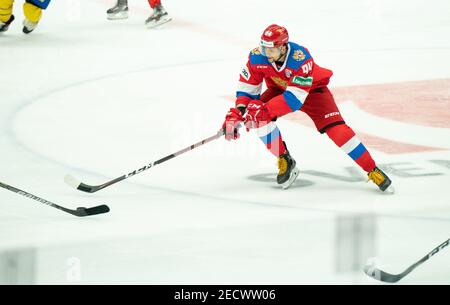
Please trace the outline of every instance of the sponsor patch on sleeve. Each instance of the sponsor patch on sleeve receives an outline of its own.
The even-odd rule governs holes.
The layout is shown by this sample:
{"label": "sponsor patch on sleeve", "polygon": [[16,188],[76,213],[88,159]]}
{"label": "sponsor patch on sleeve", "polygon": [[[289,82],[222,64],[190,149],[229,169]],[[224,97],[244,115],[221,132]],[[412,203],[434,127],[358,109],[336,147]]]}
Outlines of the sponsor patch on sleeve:
{"label": "sponsor patch on sleeve", "polygon": [[296,76],[292,79],[292,83],[301,86],[311,86],[313,81],[313,77],[306,77]]}
{"label": "sponsor patch on sleeve", "polygon": [[248,81],[250,79],[251,75],[248,69],[248,67],[244,67],[242,70],[240,75],[246,80]]}

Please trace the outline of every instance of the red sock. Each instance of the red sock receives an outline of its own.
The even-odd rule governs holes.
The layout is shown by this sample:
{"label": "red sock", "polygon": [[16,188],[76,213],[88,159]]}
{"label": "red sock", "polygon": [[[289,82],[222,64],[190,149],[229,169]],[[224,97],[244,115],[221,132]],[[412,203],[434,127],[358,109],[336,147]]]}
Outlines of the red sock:
{"label": "red sock", "polygon": [[357,137],[354,132],[350,127],[345,124],[342,124],[331,127],[326,130],[327,135],[332,139],[335,144],[339,147],[355,161],[361,168],[367,172],[372,171],[375,166],[375,162],[368,151],[362,143]]}
{"label": "red sock", "polygon": [[150,4],[151,8],[153,8],[158,5],[161,5],[161,0],[148,0],[149,4]]}
{"label": "red sock", "polygon": [[266,125],[256,129],[257,134],[266,146],[269,151],[274,155],[278,157],[286,152],[286,147],[282,139],[281,133],[278,128],[274,122],[270,122],[270,123]]}

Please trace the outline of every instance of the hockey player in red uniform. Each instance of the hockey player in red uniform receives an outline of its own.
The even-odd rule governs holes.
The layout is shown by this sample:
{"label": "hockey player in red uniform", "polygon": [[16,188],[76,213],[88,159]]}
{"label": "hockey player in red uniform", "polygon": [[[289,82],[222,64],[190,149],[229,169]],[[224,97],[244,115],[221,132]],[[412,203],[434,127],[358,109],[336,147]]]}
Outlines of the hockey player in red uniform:
{"label": "hockey player in red uniform", "polygon": [[[368,173],[368,178],[376,184],[381,191],[392,192],[391,181],[385,173],[377,167],[369,152],[350,127],[345,123],[330,91],[327,86],[333,73],[329,70],[317,65],[306,48],[289,41],[288,31],[283,27],[273,24],[266,28],[262,34],[259,48],[255,48],[250,52],[248,62],[241,72],[239,81],[235,106],[228,111],[223,125],[226,140],[239,138],[239,123],[244,123],[247,129],[254,129],[269,151],[278,158],[278,164],[279,172],[276,181],[286,190],[295,180],[299,172],[296,166],[296,162],[290,154],[275,121],[286,114],[300,110],[308,115],[313,121],[319,133],[326,133],[331,140],[355,161],[362,169]],[[268,88],[261,94],[263,80]]]}
{"label": "hockey player in red uniform", "polygon": [[[149,5],[153,10],[152,14],[146,19],[145,23],[148,28],[152,28],[161,25],[170,21],[171,19],[167,12],[162,5],[160,0],[148,0]],[[118,0],[115,6],[107,10],[107,16],[109,20],[125,19],[128,18],[128,0]]]}

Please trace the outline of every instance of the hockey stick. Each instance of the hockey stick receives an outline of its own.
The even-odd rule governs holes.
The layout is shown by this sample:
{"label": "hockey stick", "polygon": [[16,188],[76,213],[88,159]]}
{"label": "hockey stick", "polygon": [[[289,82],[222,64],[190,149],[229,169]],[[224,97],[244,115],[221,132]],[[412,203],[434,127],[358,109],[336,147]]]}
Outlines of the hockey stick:
{"label": "hockey stick", "polygon": [[81,217],[94,215],[99,214],[106,213],[110,211],[109,207],[105,205],[96,206],[91,208],[79,207],[75,210],[73,210],[63,207],[51,202],[29,193],[11,186],[0,182],[0,187],[34,200],[58,209],[76,216]]}
{"label": "hockey stick", "polygon": [[364,268],[364,272],[369,276],[380,281],[384,282],[393,283],[397,282],[403,278],[411,272],[417,267],[439,252],[441,250],[450,244],[450,238],[434,249],[424,257],[414,264],[412,265],[403,272],[399,274],[390,274],[379,269],[372,265],[366,265]]}
{"label": "hockey stick", "polygon": [[129,173],[100,185],[89,185],[82,182],[70,175],[66,175],[64,179],[67,184],[81,191],[89,193],[93,193],[112,185],[116,183],[131,177],[153,167],[154,166],[162,163],[191,150],[219,138],[224,134],[224,130],[220,130],[214,135],[181,150],[151,163]]}

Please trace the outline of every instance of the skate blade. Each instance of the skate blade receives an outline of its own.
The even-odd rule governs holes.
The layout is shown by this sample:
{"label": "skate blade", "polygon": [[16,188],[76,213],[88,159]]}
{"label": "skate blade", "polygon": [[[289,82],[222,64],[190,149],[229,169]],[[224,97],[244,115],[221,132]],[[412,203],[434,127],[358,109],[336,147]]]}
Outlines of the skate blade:
{"label": "skate blade", "polygon": [[122,13],[112,14],[107,14],[107,19],[110,20],[119,20],[126,19],[130,16],[128,16],[128,12],[120,12]]}
{"label": "skate blade", "polygon": [[9,27],[14,20],[15,20],[15,16],[13,15],[11,15],[10,20],[9,18],[8,22],[4,23],[5,22],[0,22],[0,33],[6,32],[9,28]]}
{"label": "skate blade", "polygon": [[154,28],[164,24],[172,20],[172,18],[171,17],[167,17],[162,19],[161,18],[158,22],[148,23],[147,22],[146,27],[150,29],[150,28]]}
{"label": "skate blade", "polygon": [[391,184],[383,193],[390,195],[391,195],[395,193],[395,189]]}
{"label": "skate blade", "polygon": [[282,189],[286,190],[287,189],[294,183],[297,178],[299,174],[299,169],[296,166],[292,171],[289,180],[282,184]]}

